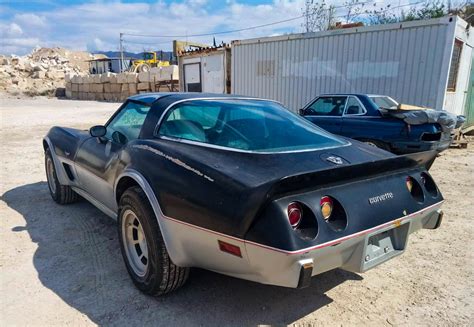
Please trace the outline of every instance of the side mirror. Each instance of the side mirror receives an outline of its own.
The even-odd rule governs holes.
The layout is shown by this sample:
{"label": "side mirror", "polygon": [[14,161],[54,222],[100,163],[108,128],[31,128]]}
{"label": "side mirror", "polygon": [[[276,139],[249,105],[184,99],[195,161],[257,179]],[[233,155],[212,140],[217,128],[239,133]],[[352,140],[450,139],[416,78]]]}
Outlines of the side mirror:
{"label": "side mirror", "polygon": [[93,137],[101,137],[105,136],[106,132],[106,127],[101,125],[98,125],[91,127],[89,130],[90,135]]}
{"label": "side mirror", "polygon": [[303,108],[298,110],[300,116],[304,116],[305,114],[305,109]]}

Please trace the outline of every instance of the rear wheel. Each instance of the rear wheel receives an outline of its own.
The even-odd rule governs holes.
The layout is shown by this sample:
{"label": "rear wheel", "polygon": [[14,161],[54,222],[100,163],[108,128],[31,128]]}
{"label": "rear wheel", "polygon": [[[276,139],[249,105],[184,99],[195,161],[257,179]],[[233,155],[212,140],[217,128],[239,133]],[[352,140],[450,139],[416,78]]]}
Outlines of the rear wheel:
{"label": "rear wheel", "polygon": [[68,204],[77,201],[78,197],[77,193],[75,193],[69,185],[61,185],[57,177],[56,170],[50,149],[48,147],[45,152],[45,168],[48,185],[50,192],[50,194],[54,201],[60,204]]}
{"label": "rear wheel", "polygon": [[163,295],[180,287],[186,282],[189,274],[189,268],[178,267],[171,260],[168,254],[157,220],[145,194],[141,188],[137,187],[133,187],[124,192],[120,200],[118,222],[119,237],[122,253],[128,272],[137,288],[147,294],[155,296]]}

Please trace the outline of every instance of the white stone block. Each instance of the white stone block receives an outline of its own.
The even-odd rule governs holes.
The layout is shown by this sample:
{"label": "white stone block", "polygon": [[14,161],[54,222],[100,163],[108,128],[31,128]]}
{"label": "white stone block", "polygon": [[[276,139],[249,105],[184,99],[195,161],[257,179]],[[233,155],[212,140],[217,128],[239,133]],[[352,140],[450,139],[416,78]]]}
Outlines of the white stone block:
{"label": "white stone block", "polygon": [[106,73],[104,73],[100,75],[101,77],[100,79],[100,83],[108,83],[110,82],[110,78],[112,74],[113,73],[108,72]]}
{"label": "white stone block", "polygon": [[121,83],[127,83],[127,73],[119,73],[121,74],[117,74],[117,83],[123,84]]}
{"label": "white stone block", "polygon": [[138,73],[138,81],[141,82],[150,82],[150,72],[142,72]]}
{"label": "white stone block", "polygon": [[138,74],[136,73],[128,73],[127,76],[127,83],[137,83],[138,81]]}
{"label": "white stone block", "polygon": [[95,74],[90,76],[92,77],[91,80],[92,80],[91,83],[101,83],[101,75],[99,74]]}
{"label": "white stone block", "polygon": [[137,86],[137,90],[140,91],[147,91],[149,90],[149,86],[150,84],[146,82],[141,82],[143,83],[138,83]]}

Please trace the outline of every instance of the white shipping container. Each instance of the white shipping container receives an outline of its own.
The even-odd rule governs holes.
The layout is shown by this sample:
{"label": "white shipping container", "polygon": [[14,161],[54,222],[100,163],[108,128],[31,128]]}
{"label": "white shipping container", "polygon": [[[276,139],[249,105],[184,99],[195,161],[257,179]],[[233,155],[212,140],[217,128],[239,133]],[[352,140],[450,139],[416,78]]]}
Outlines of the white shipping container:
{"label": "white shipping container", "polygon": [[[324,32],[288,35],[237,41],[232,42],[232,93],[274,99],[281,102],[295,112],[319,94],[330,93],[363,93],[388,95],[404,103],[440,109],[442,108],[462,115],[469,76],[474,35],[468,32],[468,23],[457,17],[445,17],[437,19],[346,29],[338,29]],[[462,47],[460,59],[453,61],[455,87],[447,91],[453,80],[448,81],[455,39]]]}

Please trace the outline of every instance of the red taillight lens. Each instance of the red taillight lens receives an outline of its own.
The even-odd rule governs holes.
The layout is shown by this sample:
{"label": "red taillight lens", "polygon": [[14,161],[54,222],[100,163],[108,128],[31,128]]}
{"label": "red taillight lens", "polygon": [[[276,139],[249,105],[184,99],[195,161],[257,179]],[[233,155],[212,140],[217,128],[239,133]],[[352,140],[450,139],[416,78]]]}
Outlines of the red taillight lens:
{"label": "red taillight lens", "polygon": [[242,257],[240,247],[237,246],[220,240],[218,240],[218,244],[221,251],[226,252],[233,255],[240,257]]}
{"label": "red taillight lens", "polygon": [[322,215],[325,220],[328,220],[330,217],[332,213],[333,209],[333,203],[332,199],[328,196],[323,196],[320,201],[320,207]]}
{"label": "red taillight lens", "polygon": [[297,228],[301,221],[303,215],[303,211],[301,206],[298,202],[293,202],[288,205],[287,212],[289,222],[292,228]]}

